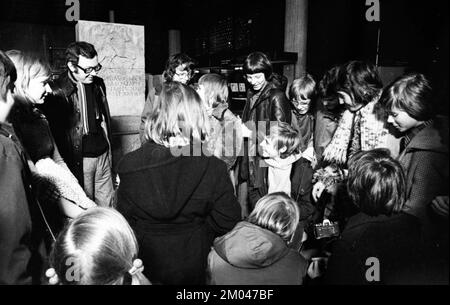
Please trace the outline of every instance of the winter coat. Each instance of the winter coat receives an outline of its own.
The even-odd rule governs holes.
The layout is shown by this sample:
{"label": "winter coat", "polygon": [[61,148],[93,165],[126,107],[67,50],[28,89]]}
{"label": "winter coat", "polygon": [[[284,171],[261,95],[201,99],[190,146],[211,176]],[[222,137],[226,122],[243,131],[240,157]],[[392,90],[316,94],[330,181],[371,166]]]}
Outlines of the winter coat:
{"label": "winter coat", "polygon": [[405,171],[407,183],[407,192],[406,201],[403,209],[405,213],[411,214],[419,218],[422,222],[424,234],[429,238],[440,230],[436,225],[439,225],[440,220],[432,212],[430,206],[431,201],[437,196],[448,195],[449,168],[448,153],[448,146],[443,143],[443,139],[438,130],[431,125],[426,127],[413,137],[398,158]]}
{"label": "winter coat", "polygon": [[229,178],[225,164],[215,157],[197,156],[176,156],[170,149],[149,140],[140,148],[124,156],[117,167],[121,182],[118,191],[118,201],[117,208],[128,221],[136,234],[140,249],[139,254],[145,265],[144,275],[153,283],[172,284],[205,284],[206,259],[214,238],[230,231],[240,219],[241,214],[240,207],[234,195],[233,187]]}
{"label": "winter coat", "polygon": [[303,283],[303,279],[306,274],[307,266],[306,260],[296,251],[289,248],[284,240],[276,234],[270,231],[253,224],[244,221],[237,224],[235,228],[230,232],[222,237],[216,239],[208,257],[208,280],[209,284],[218,285],[299,285]]}
{"label": "winter coat", "polygon": [[40,284],[46,254],[43,245],[44,228],[32,187],[32,178],[25,153],[11,126],[0,123],[0,284]]}
{"label": "winter coat", "polygon": [[403,213],[391,216],[381,215],[372,217],[363,213],[359,213],[350,218],[340,238],[333,243],[331,254],[324,280],[325,284],[351,285],[378,284],[423,284],[425,268],[420,258],[424,250],[421,246],[420,239],[420,224],[416,217]]}

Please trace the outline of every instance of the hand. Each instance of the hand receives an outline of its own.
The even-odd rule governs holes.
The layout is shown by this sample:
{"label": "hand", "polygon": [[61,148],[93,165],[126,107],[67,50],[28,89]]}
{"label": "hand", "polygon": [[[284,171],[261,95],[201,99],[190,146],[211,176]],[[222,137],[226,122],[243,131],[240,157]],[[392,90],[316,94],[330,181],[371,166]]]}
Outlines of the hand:
{"label": "hand", "polygon": [[323,276],[325,272],[327,267],[328,259],[327,257],[313,257],[307,271],[308,276],[312,279]]}
{"label": "hand", "polygon": [[315,184],[314,185],[312,191],[312,196],[314,201],[317,202],[321,196],[326,187],[325,184],[320,181]]}
{"label": "hand", "polygon": [[438,196],[432,201],[431,206],[434,212],[438,215],[443,217],[448,218],[449,212],[449,196]]}

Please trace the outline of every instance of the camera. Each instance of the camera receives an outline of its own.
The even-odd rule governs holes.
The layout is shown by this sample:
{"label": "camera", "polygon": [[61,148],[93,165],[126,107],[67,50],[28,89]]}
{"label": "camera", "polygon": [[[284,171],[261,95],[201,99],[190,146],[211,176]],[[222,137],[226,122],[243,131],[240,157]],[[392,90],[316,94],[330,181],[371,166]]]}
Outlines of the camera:
{"label": "camera", "polygon": [[335,237],[340,235],[340,229],[338,223],[339,222],[331,222],[330,220],[326,219],[321,223],[317,224],[314,225],[314,234],[316,239],[320,239],[324,238]]}

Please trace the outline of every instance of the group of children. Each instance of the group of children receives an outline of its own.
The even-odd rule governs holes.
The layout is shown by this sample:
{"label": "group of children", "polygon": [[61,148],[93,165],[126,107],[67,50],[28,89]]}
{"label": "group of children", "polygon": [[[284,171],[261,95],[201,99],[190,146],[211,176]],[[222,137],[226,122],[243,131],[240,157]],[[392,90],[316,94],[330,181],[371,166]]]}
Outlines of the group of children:
{"label": "group of children", "polygon": [[[138,246],[136,235],[143,241],[153,229],[167,224],[171,234],[182,235],[178,230],[188,223],[193,213],[199,226],[209,222],[201,241],[217,233],[205,262],[200,262],[208,284],[302,284],[307,274],[312,278],[322,274],[317,258],[309,260],[301,250],[303,242],[308,238],[305,228],[319,207],[313,207],[312,198],[317,200],[326,187],[343,182],[351,201],[358,212],[349,224],[331,257],[330,271],[327,279],[331,283],[352,283],[343,265],[347,258],[351,267],[371,249],[380,250],[386,242],[377,231],[393,229],[389,241],[403,246],[406,252],[418,239],[405,239],[408,232],[416,233],[418,219],[425,218],[425,208],[413,203],[421,194],[411,195],[413,183],[428,174],[421,171],[405,170],[390,152],[377,146],[386,133],[384,127],[372,118],[380,105],[385,108],[389,122],[401,132],[413,130],[401,145],[401,157],[416,165],[418,160],[408,155],[427,148],[439,156],[442,166],[438,174],[448,179],[448,164],[440,159],[449,151],[443,146],[431,147],[431,141],[440,142],[441,138],[433,131],[422,146],[411,140],[432,125],[424,100],[428,101],[429,85],[421,75],[403,77],[386,89],[380,100],[381,86],[368,86],[373,92],[358,92],[335,87],[339,72],[336,68],[328,70],[318,87],[310,74],[294,80],[288,90],[291,123],[279,121],[269,122],[270,128],[262,133],[228,110],[229,92],[228,83],[223,76],[211,73],[201,76],[193,89],[174,78],[184,74],[176,69],[186,65],[178,63],[157,101],[151,107],[145,127],[145,135],[160,155],[138,155],[146,151],[141,148],[125,162],[133,171],[123,171],[124,175],[137,172],[136,176],[125,177],[120,196],[126,204],[119,202],[118,212],[112,208],[90,207],[84,212],[78,211],[54,240],[46,274],[50,284],[137,284],[144,285],[151,284],[148,275],[158,271],[147,269],[144,276],[144,264],[160,264],[139,259],[144,253],[139,248],[151,249],[153,239]],[[258,138],[256,150],[259,157],[259,167],[267,167],[266,181],[267,191],[247,214],[243,205],[241,221],[236,217],[235,199],[224,195],[228,191],[229,181],[222,181],[224,190],[213,191],[214,200],[228,199],[216,211],[215,203],[203,198],[209,191],[203,179],[193,188],[203,194],[174,199],[183,203],[182,209],[191,204],[197,204],[192,211],[184,211],[182,222],[174,221],[169,200],[163,193],[171,186],[176,193],[185,186],[177,184],[180,168],[171,176],[168,166],[176,161],[162,152],[164,148],[189,144],[192,136],[199,138],[206,153],[224,161],[235,194],[239,192],[239,175],[236,169],[246,143],[244,138]],[[12,226],[4,216],[12,212],[0,210],[0,230],[11,233],[10,243],[26,243],[19,256],[23,260],[29,260],[34,270],[43,269],[47,262],[37,260],[41,239],[48,224],[40,203],[31,203],[36,195],[28,185],[32,184],[31,163],[24,148],[7,119],[14,103],[12,88],[17,76],[13,61],[0,52],[0,94],[1,187],[16,188],[14,198],[0,191],[0,200],[15,203],[7,209],[14,208],[21,222],[31,223],[31,219],[41,219],[38,223],[26,226],[27,232],[10,232]],[[142,170],[162,165],[162,189],[157,189],[152,202],[158,206],[160,197],[168,200],[162,202],[163,210],[146,217],[153,212],[152,207],[139,207],[136,215],[134,198],[128,198],[132,186],[149,184]],[[56,163],[46,154],[37,171],[52,177]],[[434,204],[448,218],[448,198],[435,197]],[[186,179],[197,179],[195,168],[203,166],[200,159],[184,163],[192,170]],[[327,120],[333,125],[327,139],[316,131]],[[71,187],[72,176],[67,177],[68,198],[74,197],[78,189]],[[347,110],[334,111],[333,99],[332,94]],[[437,159],[434,155],[419,155],[422,163]],[[171,122],[177,126],[177,138],[168,132]],[[157,139],[178,139],[176,143],[156,143]],[[150,158],[163,157],[167,159],[156,166]],[[353,69],[359,62],[352,62],[340,70]],[[203,220],[203,209],[194,210],[204,204],[209,210]],[[358,93],[370,97],[367,101],[357,101]],[[182,129],[198,127],[196,135]],[[174,123],[174,117],[186,114],[182,121]],[[432,189],[428,182],[423,182],[424,192]],[[14,129],[18,130],[23,122],[17,118]],[[414,209],[414,217],[400,212]],[[398,269],[393,263],[391,276],[395,277]],[[332,152],[340,151],[339,158],[331,159]],[[316,111],[316,104],[331,111]],[[15,273],[26,274],[25,270],[15,268]],[[405,148],[412,143],[417,146],[416,150]],[[31,239],[18,241],[24,233]],[[161,126],[149,126],[151,121],[159,122]],[[8,279],[8,275],[0,273],[0,280]],[[221,164],[212,169],[218,175]],[[188,121],[199,117],[206,122]],[[21,275],[10,274],[11,281]],[[365,272],[354,271],[358,278]],[[149,198],[137,198],[148,204]],[[145,254],[157,258],[156,252]],[[379,254],[391,259],[385,251]],[[60,170],[66,170],[64,164],[60,163]],[[321,103],[316,102],[318,91]],[[338,163],[343,157],[345,166]],[[328,167],[321,168],[323,160]],[[320,182],[313,187],[313,180]],[[0,272],[7,270],[0,265]],[[358,228],[367,228],[361,233]]]}

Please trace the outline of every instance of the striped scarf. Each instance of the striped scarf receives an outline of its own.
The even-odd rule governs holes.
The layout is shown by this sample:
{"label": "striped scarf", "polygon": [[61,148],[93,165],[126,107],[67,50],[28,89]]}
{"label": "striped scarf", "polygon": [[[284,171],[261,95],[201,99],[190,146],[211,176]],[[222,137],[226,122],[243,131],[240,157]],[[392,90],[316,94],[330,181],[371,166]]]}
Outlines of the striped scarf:
{"label": "striped scarf", "polygon": [[82,82],[78,82],[76,83],[77,87],[77,91],[79,104],[80,106],[81,120],[83,127],[83,135],[87,135],[89,132],[88,112],[87,105],[86,93],[85,88]]}

